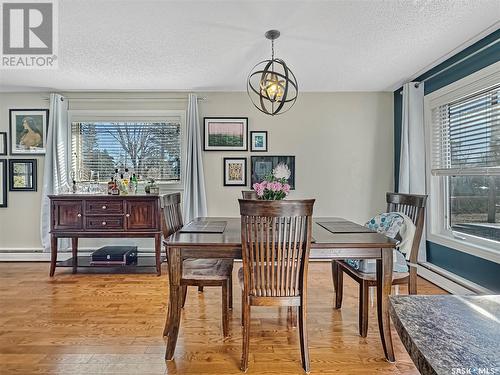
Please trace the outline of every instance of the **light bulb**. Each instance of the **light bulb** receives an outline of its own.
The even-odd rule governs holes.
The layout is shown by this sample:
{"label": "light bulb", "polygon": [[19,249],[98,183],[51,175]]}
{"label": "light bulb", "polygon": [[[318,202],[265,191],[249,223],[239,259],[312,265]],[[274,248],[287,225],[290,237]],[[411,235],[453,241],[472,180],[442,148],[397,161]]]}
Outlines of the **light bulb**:
{"label": "light bulb", "polygon": [[284,93],[284,88],[285,80],[279,80],[277,75],[274,73],[267,73],[264,77],[260,82],[261,94],[266,97],[270,100],[274,102],[275,101],[279,101],[283,97]]}

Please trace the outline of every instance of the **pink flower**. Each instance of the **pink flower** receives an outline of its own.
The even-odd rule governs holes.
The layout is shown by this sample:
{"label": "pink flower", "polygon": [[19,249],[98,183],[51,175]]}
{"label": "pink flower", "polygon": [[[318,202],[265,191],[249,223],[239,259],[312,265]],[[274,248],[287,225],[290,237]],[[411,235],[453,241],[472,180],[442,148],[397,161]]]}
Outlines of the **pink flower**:
{"label": "pink flower", "polygon": [[268,190],[275,191],[275,182],[269,182],[267,186]]}
{"label": "pink flower", "polygon": [[265,188],[264,183],[255,183],[253,186],[253,188],[256,192],[257,196],[261,197],[265,194],[264,193]]}
{"label": "pink flower", "polygon": [[290,185],[286,183],[284,184],[283,185],[283,190],[285,193],[285,194],[289,195],[288,194],[290,190]]}

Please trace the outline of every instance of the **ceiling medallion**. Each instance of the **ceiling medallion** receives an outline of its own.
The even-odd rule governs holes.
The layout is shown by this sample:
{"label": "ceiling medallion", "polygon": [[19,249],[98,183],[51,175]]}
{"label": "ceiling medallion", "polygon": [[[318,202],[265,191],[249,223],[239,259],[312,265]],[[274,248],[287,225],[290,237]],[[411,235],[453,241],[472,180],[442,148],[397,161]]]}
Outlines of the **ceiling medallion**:
{"label": "ceiling medallion", "polygon": [[271,49],[272,55],[270,60],[265,60],[260,62],[254,66],[247,80],[247,92],[255,107],[263,113],[273,116],[287,112],[294,105],[298,95],[298,86],[296,78],[294,74],[282,59],[274,58],[274,42],[280,35],[279,30],[270,30],[265,33],[265,37],[271,41]]}

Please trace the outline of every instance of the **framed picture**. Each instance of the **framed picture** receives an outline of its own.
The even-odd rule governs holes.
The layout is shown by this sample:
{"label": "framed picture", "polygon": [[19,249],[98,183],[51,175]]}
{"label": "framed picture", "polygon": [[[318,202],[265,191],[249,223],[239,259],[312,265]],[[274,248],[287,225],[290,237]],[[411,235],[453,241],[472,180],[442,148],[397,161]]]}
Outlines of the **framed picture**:
{"label": "framed picture", "polygon": [[224,186],[247,186],[247,158],[224,158]]}
{"label": "framed picture", "polygon": [[251,185],[253,186],[254,183],[263,181],[266,176],[271,173],[276,166],[281,163],[286,164],[289,168],[291,172],[291,175],[288,181],[292,190],[296,189],[295,188],[295,156],[269,156],[251,156]]}
{"label": "framed picture", "polygon": [[4,160],[0,160],[0,207],[7,207],[7,160],[3,159]]}
{"label": "framed picture", "polygon": [[247,142],[248,138],[248,118],[226,118],[204,117],[204,151],[248,151],[248,146]]}
{"label": "framed picture", "polygon": [[0,155],[7,155],[7,133],[5,132],[0,132]]}
{"label": "framed picture", "polygon": [[37,191],[37,159],[9,159],[9,191]]}
{"label": "framed picture", "polygon": [[251,151],[254,152],[263,152],[268,151],[268,132],[266,131],[251,131],[250,133],[251,145]]}
{"label": "framed picture", "polygon": [[48,118],[49,110],[47,109],[9,109],[10,121],[10,155],[37,154],[41,155],[45,154]]}

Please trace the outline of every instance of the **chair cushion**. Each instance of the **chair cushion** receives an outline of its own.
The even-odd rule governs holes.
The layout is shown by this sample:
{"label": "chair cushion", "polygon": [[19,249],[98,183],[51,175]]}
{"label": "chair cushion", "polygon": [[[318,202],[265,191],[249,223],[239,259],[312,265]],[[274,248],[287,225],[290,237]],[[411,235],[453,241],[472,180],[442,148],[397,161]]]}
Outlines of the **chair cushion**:
{"label": "chair cushion", "polygon": [[377,215],[369,220],[365,225],[368,228],[383,234],[387,236],[394,239],[398,234],[404,222],[404,218],[400,214],[396,212],[391,212],[387,213],[382,213]]}
{"label": "chair cushion", "polygon": [[198,280],[226,280],[231,277],[233,266],[233,259],[186,259],[183,263],[183,279]]}

